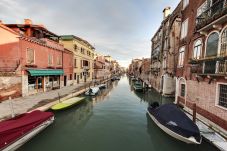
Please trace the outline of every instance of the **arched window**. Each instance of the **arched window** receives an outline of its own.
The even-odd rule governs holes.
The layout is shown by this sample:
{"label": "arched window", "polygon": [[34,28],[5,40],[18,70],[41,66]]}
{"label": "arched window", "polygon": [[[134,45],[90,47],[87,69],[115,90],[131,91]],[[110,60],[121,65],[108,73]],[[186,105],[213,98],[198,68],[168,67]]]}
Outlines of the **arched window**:
{"label": "arched window", "polygon": [[206,57],[217,56],[218,48],[219,39],[219,35],[218,32],[214,32],[210,34],[207,40],[206,53]]}
{"label": "arched window", "polygon": [[200,39],[198,40],[196,40],[194,44],[193,58],[194,59],[200,59],[201,55],[202,45],[202,43]]}
{"label": "arched window", "polygon": [[221,38],[220,42],[221,40],[221,44],[220,55],[222,56],[226,56],[227,54],[227,26],[223,31],[221,35]]}

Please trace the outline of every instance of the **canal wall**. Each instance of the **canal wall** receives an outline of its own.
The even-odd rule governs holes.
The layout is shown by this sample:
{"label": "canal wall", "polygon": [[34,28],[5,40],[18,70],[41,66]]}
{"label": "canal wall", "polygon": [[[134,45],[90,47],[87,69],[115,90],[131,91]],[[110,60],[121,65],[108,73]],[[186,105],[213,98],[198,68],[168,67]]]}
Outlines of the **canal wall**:
{"label": "canal wall", "polygon": [[[84,86],[83,87],[83,88],[75,92],[73,92],[63,97],[61,97],[52,102],[49,103],[42,106],[36,108],[28,112],[31,112],[35,110],[45,111],[49,110],[52,106],[58,103],[66,100],[70,98],[75,97],[84,93],[88,90],[89,87],[94,86],[96,85],[94,84],[98,83],[96,82],[97,83],[88,84]],[[99,84],[108,82],[109,80],[110,82],[110,77],[109,79],[105,79],[102,81],[100,81],[98,82]]]}

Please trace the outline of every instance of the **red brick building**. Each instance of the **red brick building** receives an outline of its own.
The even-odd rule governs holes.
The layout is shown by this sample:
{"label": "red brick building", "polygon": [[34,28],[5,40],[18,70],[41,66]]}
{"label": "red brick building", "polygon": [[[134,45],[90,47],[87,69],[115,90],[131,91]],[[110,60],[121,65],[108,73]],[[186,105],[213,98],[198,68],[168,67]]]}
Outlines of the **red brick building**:
{"label": "red brick building", "polygon": [[36,25],[32,24],[31,20],[26,19],[24,24],[0,24],[0,64],[0,100],[6,99],[10,96],[16,97],[29,95],[34,93],[47,91],[53,89],[59,88],[64,85],[66,86],[72,78],[72,72],[73,68],[72,59],[72,54],[65,50],[64,49],[63,45],[59,44],[57,35],[49,31],[44,27],[40,25]]}
{"label": "red brick building", "polygon": [[225,134],[227,129],[227,73],[226,75],[227,67],[227,0],[197,0],[196,2],[193,0],[183,0],[182,6],[181,17],[182,22],[178,53],[178,62],[176,74],[177,78],[176,87],[176,101],[179,102],[191,111],[192,107],[192,104],[196,104],[199,117],[208,123],[213,127],[218,129]]}

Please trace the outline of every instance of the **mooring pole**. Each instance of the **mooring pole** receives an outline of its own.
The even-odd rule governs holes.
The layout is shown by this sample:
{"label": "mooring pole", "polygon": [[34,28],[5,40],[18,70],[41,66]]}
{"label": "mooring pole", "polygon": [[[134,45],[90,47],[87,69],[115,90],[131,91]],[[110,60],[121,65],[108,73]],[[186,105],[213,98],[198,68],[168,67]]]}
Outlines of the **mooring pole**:
{"label": "mooring pole", "polygon": [[193,103],[193,122],[196,123],[196,103]]}
{"label": "mooring pole", "polygon": [[58,94],[59,102],[60,104],[60,95],[58,91]]}

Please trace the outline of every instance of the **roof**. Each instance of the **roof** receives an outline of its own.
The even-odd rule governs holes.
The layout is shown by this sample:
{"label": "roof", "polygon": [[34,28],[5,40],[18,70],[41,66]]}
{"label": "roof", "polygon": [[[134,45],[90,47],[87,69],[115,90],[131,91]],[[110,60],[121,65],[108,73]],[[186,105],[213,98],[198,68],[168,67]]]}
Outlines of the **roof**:
{"label": "roof", "polygon": [[76,39],[77,40],[81,41],[93,49],[95,49],[89,42],[81,38],[74,35],[61,35],[60,38],[62,40],[66,40],[64,41]]}
{"label": "roof", "polygon": [[19,36],[19,33],[16,32],[3,24],[0,24],[0,28],[1,27],[6,30],[10,32]]}
{"label": "roof", "polygon": [[50,33],[48,34],[52,35],[56,37],[60,37],[59,36],[48,30],[43,26],[42,25],[28,24],[3,24],[6,26],[10,28],[16,28],[14,27],[20,28],[24,28],[31,27],[32,28],[41,30],[47,32],[45,33]]}

